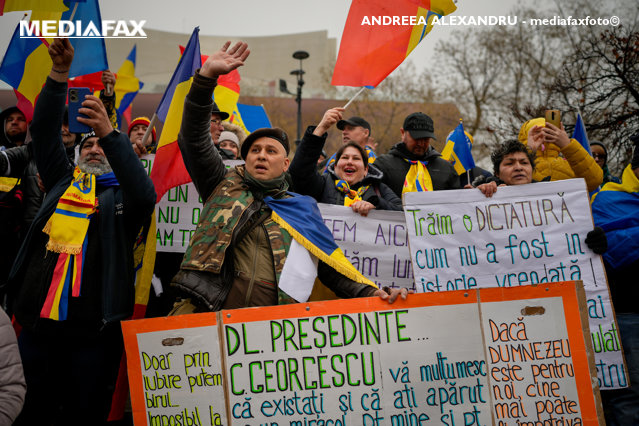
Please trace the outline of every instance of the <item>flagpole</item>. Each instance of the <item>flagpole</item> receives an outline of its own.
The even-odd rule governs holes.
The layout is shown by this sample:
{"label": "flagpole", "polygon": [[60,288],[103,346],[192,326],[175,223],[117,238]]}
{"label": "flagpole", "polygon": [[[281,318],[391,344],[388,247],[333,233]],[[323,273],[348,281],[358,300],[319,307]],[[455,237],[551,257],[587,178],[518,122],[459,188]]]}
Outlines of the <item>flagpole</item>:
{"label": "flagpole", "polygon": [[152,133],[152,130],[159,119],[156,113],[154,113],[152,117],[145,133],[143,137],[142,142],[143,146],[144,146],[148,145],[146,143],[148,139]]}
{"label": "flagpole", "polygon": [[74,5],[73,11],[72,12],[69,18],[69,21],[72,21],[76,13],[79,4],[77,1]]}
{"label": "flagpole", "polygon": [[363,92],[366,87],[364,85],[347,103],[343,108],[346,109],[354,100],[357,96]]}

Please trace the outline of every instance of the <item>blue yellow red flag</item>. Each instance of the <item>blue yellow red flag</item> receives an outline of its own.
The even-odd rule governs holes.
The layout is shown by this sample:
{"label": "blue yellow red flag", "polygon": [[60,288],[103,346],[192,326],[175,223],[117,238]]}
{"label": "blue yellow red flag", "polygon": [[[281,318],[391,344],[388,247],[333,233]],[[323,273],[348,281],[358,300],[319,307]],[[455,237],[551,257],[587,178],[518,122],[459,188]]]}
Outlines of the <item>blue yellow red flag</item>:
{"label": "blue yellow red flag", "polygon": [[442,158],[448,161],[452,164],[459,175],[461,175],[467,171],[475,167],[475,163],[471,152],[472,146],[472,142],[468,134],[464,130],[462,122],[448,135],[446,144],[442,152]]}
{"label": "blue yellow red flag", "polygon": [[592,209],[594,224],[600,227],[605,231],[608,244],[608,249],[602,256],[606,262],[614,269],[620,269],[628,266],[637,260],[637,253],[639,253],[639,218],[636,213],[639,208],[639,180],[629,164],[622,174],[621,183],[610,182],[605,184],[601,190],[592,197]]}
{"label": "blue yellow red flag", "polygon": [[341,40],[339,52],[332,79],[332,85],[353,86],[376,86],[404,61],[412,51],[431,30],[433,18],[447,15],[455,11],[456,7],[453,0],[398,0],[391,2],[384,0],[353,0],[348,15]]}
{"label": "blue yellow red flag", "polygon": [[154,163],[150,176],[154,183],[157,195],[158,203],[164,194],[171,188],[192,181],[183,162],[181,153],[177,144],[177,138],[181,125],[184,102],[192,83],[193,76],[196,70],[201,67],[201,62],[199,38],[199,27],[196,27],[192,34],[160,103],[156,111],[156,116],[164,122],[163,129],[159,139]]}
{"label": "blue yellow red flag", "polygon": [[[293,194],[295,196],[289,198],[275,199],[269,196],[264,198],[265,202],[272,211],[271,218],[290,234],[296,242],[296,246],[304,249],[313,256],[329,265],[343,275],[357,282],[378,288],[374,283],[360,273],[349,261],[336,243],[331,232],[324,223],[316,201],[312,197]],[[313,287],[315,277],[308,275],[307,271],[294,271],[300,268],[308,268],[308,264],[288,261],[292,258],[288,256],[279,282],[281,289],[299,302],[307,301]],[[290,268],[295,277],[304,276],[308,279],[304,282],[286,279],[285,275]],[[294,253],[293,258],[298,259]]]}
{"label": "blue yellow red flag", "polygon": [[119,69],[116,75],[117,77],[116,84],[114,88],[116,95],[116,108],[118,116],[122,116],[144,84],[135,76],[136,56],[136,46],[134,45],[131,51]]}
{"label": "blue yellow red flag", "polygon": [[[18,95],[18,106],[30,120],[33,115],[33,107],[50,71],[52,62],[48,54],[48,45],[52,39],[36,38],[21,38],[18,24],[0,66],[0,78],[15,89]],[[108,68],[104,38],[72,38],[70,41],[74,48],[74,59],[69,74],[70,78],[103,70]],[[98,0],[86,0],[75,2],[65,2],[70,8],[64,12],[32,8],[31,21],[60,20],[68,20],[81,21],[86,26],[87,21],[101,22]]]}

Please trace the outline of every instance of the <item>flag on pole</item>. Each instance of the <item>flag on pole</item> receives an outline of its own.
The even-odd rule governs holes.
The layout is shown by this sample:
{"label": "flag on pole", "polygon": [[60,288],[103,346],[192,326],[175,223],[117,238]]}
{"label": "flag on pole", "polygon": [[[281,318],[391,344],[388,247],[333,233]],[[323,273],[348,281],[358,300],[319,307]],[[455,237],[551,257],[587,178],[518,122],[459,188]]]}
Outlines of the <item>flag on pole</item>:
{"label": "flag on pole", "polygon": [[[432,29],[432,21],[435,16],[440,18],[457,10],[453,0],[398,0],[391,2],[383,0],[352,0],[351,5],[341,40],[339,52],[331,84],[346,86],[376,86],[404,61],[409,54]],[[398,18],[403,21],[399,25],[384,22],[389,18]]]}
{"label": "flag on pole", "polygon": [[[36,38],[20,38],[19,24],[15,30],[0,67],[0,79],[13,87],[18,98],[18,106],[25,114],[28,120],[32,119],[35,102],[50,71],[52,63],[48,53],[48,46],[52,39]],[[68,76],[73,77],[104,70],[108,68],[104,38],[73,38],[69,40],[74,48],[74,58]],[[33,9],[30,21],[61,20],[81,21],[85,26],[88,21],[101,22],[101,18],[97,0],[87,0],[80,2],[69,2],[70,8],[66,12]]]}
{"label": "flag on pole", "polygon": [[475,163],[471,152],[472,146],[472,141],[468,134],[464,130],[462,122],[448,135],[446,144],[442,152],[442,158],[450,162],[453,166],[458,174],[461,175],[467,171],[475,167]]}
{"label": "flag on pole", "polygon": [[[130,110],[127,114],[127,111],[135,97],[144,84],[135,76],[136,54],[136,46],[134,45],[131,51],[116,74],[116,83],[114,89],[116,95],[115,106],[119,123],[123,116],[130,123]],[[104,89],[102,82],[102,71],[76,77],[68,81],[69,87],[87,87],[94,91],[96,96],[99,96],[99,91]]]}
{"label": "flag on pole", "polygon": [[193,32],[159,105],[155,114],[164,124],[158,143],[155,160],[150,176],[154,183],[157,195],[158,203],[164,194],[171,188],[192,181],[183,161],[177,142],[177,137],[180,129],[185,98],[189,91],[195,71],[201,67],[201,62],[199,38],[199,27],[196,27]]}
{"label": "flag on pole", "polygon": [[116,75],[116,84],[114,88],[116,96],[116,109],[119,117],[123,115],[132,102],[135,97],[142,88],[144,84],[135,76],[136,56],[136,45],[134,45],[131,51],[119,69]]}
{"label": "flag on pole", "polygon": [[578,141],[592,157],[592,154],[586,130],[585,125],[582,118],[579,112],[575,125],[572,136],[572,138]]}

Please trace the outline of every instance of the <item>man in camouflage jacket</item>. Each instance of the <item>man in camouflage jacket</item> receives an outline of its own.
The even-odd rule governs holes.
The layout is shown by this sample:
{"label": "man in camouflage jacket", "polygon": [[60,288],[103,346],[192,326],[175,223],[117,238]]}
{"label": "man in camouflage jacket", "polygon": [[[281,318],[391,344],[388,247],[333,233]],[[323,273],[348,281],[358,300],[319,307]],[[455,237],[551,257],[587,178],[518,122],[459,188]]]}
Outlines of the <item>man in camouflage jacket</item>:
{"label": "man in camouflage jacket", "polygon": [[[210,311],[253,306],[265,306],[295,301],[278,289],[278,282],[292,239],[291,235],[271,219],[271,211],[262,199],[267,195],[276,198],[287,197],[288,184],[285,177],[289,164],[289,147],[287,134],[282,129],[261,129],[254,132],[243,142],[241,152],[246,164],[227,170],[212,142],[209,130],[212,105],[212,95],[219,75],[225,74],[242,65],[249,53],[246,43],[238,43],[230,49],[228,42],[221,50],[210,56],[194,77],[190,91],[185,100],[184,113],[178,143],[186,166],[204,204],[199,221],[178,273],[171,282],[187,298],[173,310],[173,314]],[[318,277],[340,297],[359,297],[377,295],[392,302],[400,293],[404,299],[408,290],[393,290],[390,295],[367,285],[358,283],[342,275],[321,261],[318,266]]]}

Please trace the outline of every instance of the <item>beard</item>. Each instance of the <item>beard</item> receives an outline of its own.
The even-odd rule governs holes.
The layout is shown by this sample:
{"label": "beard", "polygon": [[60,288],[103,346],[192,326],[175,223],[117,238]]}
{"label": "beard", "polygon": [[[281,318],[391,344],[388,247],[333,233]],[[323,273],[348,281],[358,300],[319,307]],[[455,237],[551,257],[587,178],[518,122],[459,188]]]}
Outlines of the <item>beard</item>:
{"label": "beard", "polygon": [[[80,158],[78,162],[78,166],[82,172],[96,175],[97,176],[112,172],[112,168],[105,157],[100,155],[87,155],[86,157]],[[101,163],[89,163],[89,160],[99,159]]]}

